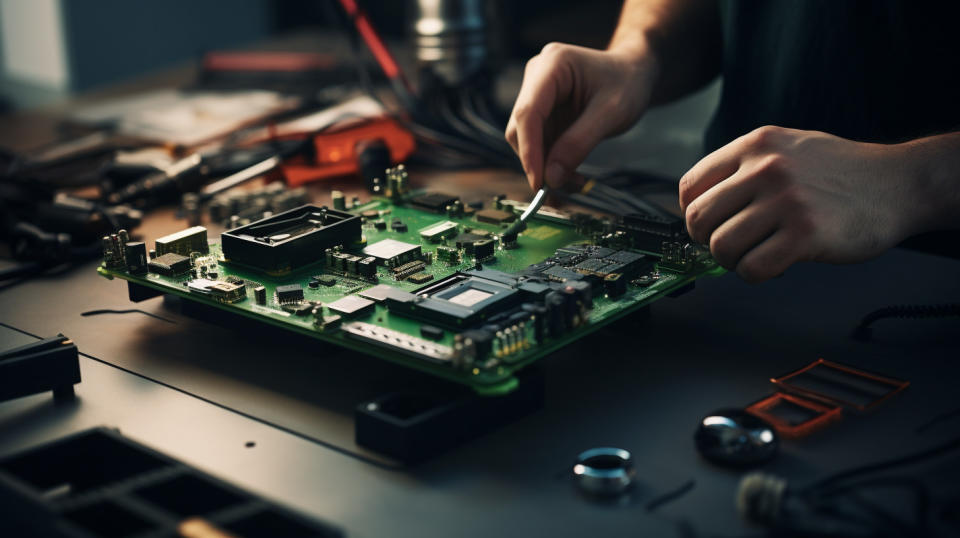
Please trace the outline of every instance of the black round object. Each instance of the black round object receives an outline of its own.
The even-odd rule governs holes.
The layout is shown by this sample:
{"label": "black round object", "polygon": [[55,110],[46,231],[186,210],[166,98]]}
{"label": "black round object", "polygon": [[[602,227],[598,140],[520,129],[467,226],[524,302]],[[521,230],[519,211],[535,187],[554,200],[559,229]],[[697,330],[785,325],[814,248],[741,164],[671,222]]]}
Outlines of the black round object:
{"label": "black round object", "polygon": [[767,422],[740,409],[722,409],[703,417],[694,436],[696,448],[703,457],[718,464],[734,467],[753,467],[771,460],[779,451],[779,438],[772,426]]}

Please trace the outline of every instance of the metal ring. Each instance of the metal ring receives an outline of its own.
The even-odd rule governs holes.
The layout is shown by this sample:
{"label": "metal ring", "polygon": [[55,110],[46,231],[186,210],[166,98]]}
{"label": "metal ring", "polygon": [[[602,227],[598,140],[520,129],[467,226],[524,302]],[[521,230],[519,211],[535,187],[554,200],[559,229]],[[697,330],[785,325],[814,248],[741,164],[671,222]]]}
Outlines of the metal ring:
{"label": "metal ring", "polygon": [[612,496],[621,494],[632,486],[636,473],[631,455],[627,450],[613,447],[598,447],[583,452],[579,455],[573,468],[574,477],[579,488],[586,493],[599,496]]}

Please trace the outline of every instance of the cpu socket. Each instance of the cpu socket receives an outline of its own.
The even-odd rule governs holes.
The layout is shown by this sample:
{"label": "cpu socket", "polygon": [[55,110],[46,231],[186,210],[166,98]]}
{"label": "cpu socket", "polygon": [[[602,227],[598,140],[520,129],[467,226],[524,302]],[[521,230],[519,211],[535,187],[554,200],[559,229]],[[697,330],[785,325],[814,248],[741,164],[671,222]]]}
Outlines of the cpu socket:
{"label": "cpu socket", "polygon": [[386,298],[387,307],[393,312],[453,328],[464,328],[475,324],[516,304],[519,298],[517,290],[505,284],[460,273],[458,273],[420,289],[413,295]]}

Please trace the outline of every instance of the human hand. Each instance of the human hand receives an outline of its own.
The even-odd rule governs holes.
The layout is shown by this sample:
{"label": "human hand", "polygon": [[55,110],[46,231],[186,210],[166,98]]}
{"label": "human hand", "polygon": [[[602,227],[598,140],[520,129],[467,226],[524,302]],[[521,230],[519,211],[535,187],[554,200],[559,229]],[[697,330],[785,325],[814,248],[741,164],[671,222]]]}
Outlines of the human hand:
{"label": "human hand", "polygon": [[597,144],[606,137],[621,133],[636,121],[648,105],[657,71],[653,55],[634,48],[603,51],[565,44],[551,43],[527,63],[522,86],[508,123],[505,137],[520,158],[528,181],[535,191],[545,183],[552,187],[561,187],[574,178],[573,173]]}
{"label": "human hand", "polygon": [[756,283],[780,275],[792,264],[802,261],[849,263],[864,261],[880,254],[916,231],[918,219],[925,211],[916,183],[907,171],[908,155],[902,145],[886,145],[855,142],[824,133],[767,126],[752,131],[705,157],[681,178],[679,187],[680,203],[691,238],[708,246],[715,259],[723,266],[736,272],[746,281]]}

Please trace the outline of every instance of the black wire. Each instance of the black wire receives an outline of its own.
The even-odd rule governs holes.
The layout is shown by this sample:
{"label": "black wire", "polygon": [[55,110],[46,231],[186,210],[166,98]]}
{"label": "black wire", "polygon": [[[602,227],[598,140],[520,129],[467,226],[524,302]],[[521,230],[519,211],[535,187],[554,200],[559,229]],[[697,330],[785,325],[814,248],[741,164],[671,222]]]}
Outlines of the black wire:
{"label": "black wire", "polygon": [[[469,140],[462,140],[429,126],[411,120],[408,116],[412,113],[411,106],[397,88],[390,88],[402,107],[393,117],[424,143],[438,145],[463,153],[467,157],[455,156],[448,151],[445,155],[435,160],[436,164],[450,167],[481,166],[501,161],[501,157],[486,151]],[[385,110],[389,110],[373,86],[366,63],[360,60],[363,56],[359,37],[355,28],[345,16],[334,16],[333,18],[340,23],[341,28],[347,36],[351,51],[357,65],[360,86],[368,95],[383,106]]]}
{"label": "black wire", "polygon": [[917,463],[960,449],[960,436],[947,442],[922,451],[891,459],[861,466],[839,472],[824,478],[804,488],[804,494],[816,492],[845,480],[874,472],[887,470]]}
{"label": "black wire", "polygon": [[891,318],[914,319],[954,317],[960,317],[960,303],[946,303],[930,305],[896,305],[880,308],[869,313],[863,318],[853,332],[854,339],[867,340],[872,334],[871,325],[877,321]]}
{"label": "black wire", "polygon": [[941,413],[916,428],[914,432],[920,434],[941,423],[960,417],[960,409],[956,409]]}
{"label": "black wire", "polygon": [[504,128],[500,128],[490,120],[482,116],[476,106],[475,99],[478,98],[477,93],[470,87],[463,87],[460,93],[460,111],[464,119],[478,131],[484,133],[492,139],[497,140],[499,144],[509,146],[505,139]]}
{"label": "black wire", "polygon": [[153,318],[173,324],[177,323],[176,321],[153,314],[140,309],[126,309],[122,310],[112,309],[97,309],[79,313],[82,317],[86,317],[107,314],[119,314],[140,313]]}
{"label": "black wire", "polygon": [[876,477],[837,487],[821,495],[825,497],[831,497],[869,487],[891,487],[911,490],[915,497],[914,516],[918,526],[925,527],[929,516],[930,500],[930,495],[925,483],[913,477],[897,477]]}

